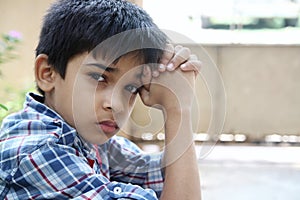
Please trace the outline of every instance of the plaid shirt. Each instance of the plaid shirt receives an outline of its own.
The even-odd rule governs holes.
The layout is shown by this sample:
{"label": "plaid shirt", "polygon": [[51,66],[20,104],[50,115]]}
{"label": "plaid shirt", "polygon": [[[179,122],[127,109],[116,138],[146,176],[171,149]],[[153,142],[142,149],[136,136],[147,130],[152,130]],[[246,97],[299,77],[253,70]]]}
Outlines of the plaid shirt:
{"label": "plaid shirt", "polygon": [[43,100],[40,96],[33,94],[27,94],[24,109],[20,112],[9,116],[3,121],[0,134],[0,199],[108,199],[145,199],[150,200],[155,199],[161,194],[163,183],[163,177],[161,167],[161,154],[146,155],[137,146],[124,138],[115,136],[106,143],[102,145],[92,145],[83,141],[77,133],[75,129],[71,127],[56,113],[41,103]]}

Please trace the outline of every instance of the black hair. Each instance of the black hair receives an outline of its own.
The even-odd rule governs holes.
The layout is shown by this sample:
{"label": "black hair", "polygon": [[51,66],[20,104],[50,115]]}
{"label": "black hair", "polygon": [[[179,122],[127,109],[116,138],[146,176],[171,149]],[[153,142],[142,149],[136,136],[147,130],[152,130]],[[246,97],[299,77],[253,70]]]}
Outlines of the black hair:
{"label": "black hair", "polygon": [[[69,59],[76,55],[87,51],[90,52],[96,47],[105,57],[119,55],[112,60],[116,60],[130,51],[135,51],[140,59],[145,63],[157,63],[162,55],[162,51],[167,41],[167,37],[154,23],[148,14],[144,10],[133,4],[125,0],[57,0],[50,8],[44,18],[43,24],[38,45],[36,49],[36,57],[40,54],[44,54],[48,55],[48,63],[59,73],[62,78],[65,78],[66,68]],[[120,35],[117,39],[110,40],[113,36]],[[44,92],[38,87],[38,91],[44,95]],[[105,45],[102,44],[104,41]]]}

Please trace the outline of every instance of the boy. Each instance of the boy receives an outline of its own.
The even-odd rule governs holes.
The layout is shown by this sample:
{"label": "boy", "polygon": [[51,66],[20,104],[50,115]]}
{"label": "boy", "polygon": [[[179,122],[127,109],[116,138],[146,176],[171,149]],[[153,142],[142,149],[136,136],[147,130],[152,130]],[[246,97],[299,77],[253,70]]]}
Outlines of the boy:
{"label": "boy", "polygon": [[[45,18],[36,52],[35,75],[38,90],[43,96],[31,93],[27,95],[23,110],[6,118],[2,124],[0,138],[0,199],[150,199],[200,199],[200,191],[198,171],[193,141],[190,117],[195,75],[194,71],[198,61],[192,60],[188,49],[178,46],[172,51],[163,51],[167,43],[167,38],[156,26],[143,10],[125,1],[117,0],[61,0],[53,4]],[[130,141],[115,135],[129,118],[135,99],[138,93],[146,106],[155,106],[163,112],[165,119],[166,144],[164,153],[157,155],[146,155]],[[178,65],[183,70],[175,69]],[[157,67],[156,62],[162,63]]]}

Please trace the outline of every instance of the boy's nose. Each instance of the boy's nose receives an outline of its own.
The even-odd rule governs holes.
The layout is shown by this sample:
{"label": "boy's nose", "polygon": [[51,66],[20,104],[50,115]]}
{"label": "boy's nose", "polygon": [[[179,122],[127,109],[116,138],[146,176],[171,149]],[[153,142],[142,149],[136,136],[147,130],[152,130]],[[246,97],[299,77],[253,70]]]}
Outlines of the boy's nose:
{"label": "boy's nose", "polygon": [[105,98],[103,102],[103,109],[106,109],[104,110],[115,112],[115,113],[122,112],[124,108],[123,109],[122,96],[118,94],[119,92],[115,90],[111,90],[109,91],[108,91],[104,94]]}

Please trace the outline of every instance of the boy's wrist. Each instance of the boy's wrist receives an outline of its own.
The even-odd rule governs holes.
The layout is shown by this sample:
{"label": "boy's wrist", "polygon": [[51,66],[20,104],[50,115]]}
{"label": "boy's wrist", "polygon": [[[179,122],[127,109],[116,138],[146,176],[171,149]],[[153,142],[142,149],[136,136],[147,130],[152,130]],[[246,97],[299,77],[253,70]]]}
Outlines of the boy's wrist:
{"label": "boy's wrist", "polygon": [[188,132],[192,133],[191,110],[190,108],[179,108],[181,109],[175,108],[169,108],[168,110],[164,109],[163,112],[165,124],[165,129],[166,135],[175,135],[184,133],[185,136],[186,134],[187,136]]}
{"label": "boy's wrist", "polygon": [[190,116],[191,112],[191,107],[179,107],[173,106],[175,107],[171,107],[163,108],[162,110],[165,117],[170,118],[168,117],[183,116]]}

